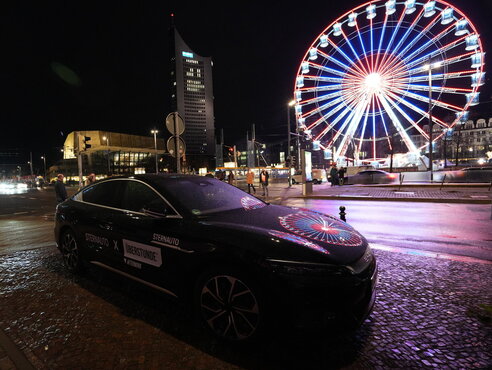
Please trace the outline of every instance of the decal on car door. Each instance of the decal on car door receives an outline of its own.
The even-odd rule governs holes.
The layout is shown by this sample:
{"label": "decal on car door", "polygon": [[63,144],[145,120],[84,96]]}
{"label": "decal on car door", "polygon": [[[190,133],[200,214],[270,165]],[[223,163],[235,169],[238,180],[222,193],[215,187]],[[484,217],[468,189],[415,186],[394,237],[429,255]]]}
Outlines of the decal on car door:
{"label": "decal on car door", "polygon": [[161,249],[156,247],[132,241],[123,239],[124,257],[130,258],[144,263],[158,267],[162,266],[162,260]]}

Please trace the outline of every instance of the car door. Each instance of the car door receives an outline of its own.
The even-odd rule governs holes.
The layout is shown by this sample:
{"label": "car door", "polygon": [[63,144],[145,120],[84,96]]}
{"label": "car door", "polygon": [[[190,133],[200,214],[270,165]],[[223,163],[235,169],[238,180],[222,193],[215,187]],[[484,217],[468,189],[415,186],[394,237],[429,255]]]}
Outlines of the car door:
{"label": "car door", "polygon": [[81,192],[81,201],[83,205],[83,212],[78,212],[78,221],[76,226],[85,249],[88,260],[95,260],[114,267],[118,267],[121,262],[115,252],[115,240],[118,240],[118,236],[114,221],[121,212],[120,200],[122,195],[124,182],[118,179],[114,179],[96,184],[88,187]]}
{"label": "car door", "polygon": [[186,249],[186,234],[182,218],[168,202],[154,189],[142,181],[129,179],[125,183],[125,188],[121,201],[123,210],[113,222],[120,237],[119,251],[124,271],[147,281],[163,287],[169,286],[169,281],[177,279],[180,271],[179,266],[183,264],[187,254],[194,253]]}

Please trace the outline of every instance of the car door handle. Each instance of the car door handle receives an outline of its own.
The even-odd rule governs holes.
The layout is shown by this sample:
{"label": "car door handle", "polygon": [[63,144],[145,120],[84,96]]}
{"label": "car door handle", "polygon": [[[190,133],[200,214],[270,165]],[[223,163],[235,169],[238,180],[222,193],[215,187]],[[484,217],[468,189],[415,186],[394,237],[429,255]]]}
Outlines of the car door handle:
{"label": "car door handle", "polygon": [[104,230],[113,230],[113,224],[110,222],[99,222],[99,225],[98,223],[99,228],[100,228]]}

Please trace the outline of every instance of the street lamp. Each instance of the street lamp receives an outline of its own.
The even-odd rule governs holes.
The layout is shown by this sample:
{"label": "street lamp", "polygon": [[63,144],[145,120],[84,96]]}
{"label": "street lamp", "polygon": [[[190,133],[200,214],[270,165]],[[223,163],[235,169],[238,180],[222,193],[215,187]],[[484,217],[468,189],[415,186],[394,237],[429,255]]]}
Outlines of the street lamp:
{"label": "street lamp", "polygon": [[102,139],[106,142],[107,148],[107,159],[108,173],[108,177],[111,173],[110,162],[110,152],[109,145],[110,147],[109,141],[109,137],[103,136]]}
{"label": "street lamp", "polygon": [[295,105],[296,101],[295,100],[291,100],[288,104],[287,111],[287,127],[288,133],[287,131],[288,137],[287,146],[286,157],[286,161],[287,159],[289,164],[288,167],[288,186],[291,187],[292,181],[292,177],[291,170],[292,166],[291,149],[291,128],[290,115],[290,111],[291,107]]}
{"label": "street lamp", "polygon": [[428,85],[429,89],[428,98],[428,109],[429,131],[429,161],[430,181],[433,182],[433,149],[432,145],[433,139],[433,132],[432,109],[432,70],[441,67],[442,63],[440,62],[430,63],[430,56],[429,58],[429,63],[423,66],[423,69],[428,71]]}
{"label": "street lamp", "polygon": [[156,136],[159,131],[155,129],[154,129],[150,132],[154,135],[154,139],[155,157],[155,172],[157,175],[158,171],[158,167],[157,150],[157,145]]}
{"label": "street lamp", "polygon": [[41,156],[41,159],[43,159],[44,167],[44,176],[45,180],[47,179],[46,168],[46,160],[45,156]]}

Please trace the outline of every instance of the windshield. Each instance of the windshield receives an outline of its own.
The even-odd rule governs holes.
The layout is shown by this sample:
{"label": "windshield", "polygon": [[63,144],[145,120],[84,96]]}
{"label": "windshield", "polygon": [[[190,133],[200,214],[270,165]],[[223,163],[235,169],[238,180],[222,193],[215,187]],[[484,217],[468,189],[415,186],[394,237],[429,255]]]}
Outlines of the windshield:
{"label": "windshield", "polygon": [[206,215],[238,209],[250,210],[266,206],[266,203],[252,196],[233,186],[212,178],[199,176],[191,176],[189,177],[178,177],[165,179],[161,182],[163,189],[173,200],[190,213],[196,216]]}

